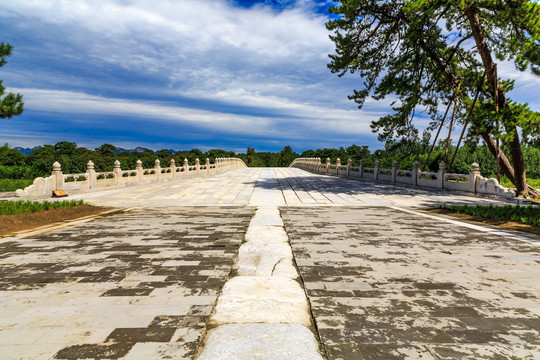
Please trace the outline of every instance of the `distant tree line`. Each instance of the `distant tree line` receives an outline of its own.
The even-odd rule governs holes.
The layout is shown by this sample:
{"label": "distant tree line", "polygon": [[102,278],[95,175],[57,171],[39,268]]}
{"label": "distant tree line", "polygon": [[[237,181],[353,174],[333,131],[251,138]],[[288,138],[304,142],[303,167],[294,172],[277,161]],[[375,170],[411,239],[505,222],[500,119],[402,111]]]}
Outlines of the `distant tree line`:
{"label": "distant tree line", "polygon": [[[208,157],[212,163],[216,158],[231,157],[241,158],[249,167],[287,167],[297,157],[320,157],[323,164],[329,157],[334,164],[339,157],[344,165],[349,157],[356,167],[363,158],[366,166],[373,166],[376,159],[380,160],[382,168],[391,168],[394,160],[398,161],[400,169],[412,169],[414,161],[419,161],[421,167],[425,166],[425,171],[437,171],[440,162],[447,158],[446,164],[453,155],[455,147],[450,146],[446,151],[446,141],[440,141],[434,148],[426,163],[431,146],[429,133],[425,132],[422,139],[394,141],[386,141],[384,148],[371,152],[367,146],[352,145],[346,148],[328,148],[304,151],[300,154],[294,152],[291,146],[285,146],[280,152],[256,152],[254,148],[248,147],[245,154],[217,149],[204,152],[198,149],[176,152],[169,150],[153,151],[145,148],[142,152],[126,151],[118,152],[118,148],[110,144],[104,144],[92,150],[79,146],[72,142],[59,142],[54,145],[45,145],[35,149],[27,156],[6,144],[0,147],[0,179],[32,179],[37,177],[50,175],[53,162],[57,161],[62,165],[63,173],[84,173],[89,159],[95,164],[96,171],[112,171],[115,160],[119,160],[123,169],[134,169],[139,158],[142,162],[145,169],[153,167],[156,159],[160,160],[162,168],[169,166],[171,158],[175,160],[177,166],[181,166],[185,158],[192,166],[198,157],[202,163]],[[459,173],[468,173],[473,162],[479,163],[483,176],[492,177],[496,175],[496,163],[487,146],[467,142],[456,154],[453,166],[448,171]],[[536,179],[540,178],[540,137],[523,145],[524,160],[528,177]]]}

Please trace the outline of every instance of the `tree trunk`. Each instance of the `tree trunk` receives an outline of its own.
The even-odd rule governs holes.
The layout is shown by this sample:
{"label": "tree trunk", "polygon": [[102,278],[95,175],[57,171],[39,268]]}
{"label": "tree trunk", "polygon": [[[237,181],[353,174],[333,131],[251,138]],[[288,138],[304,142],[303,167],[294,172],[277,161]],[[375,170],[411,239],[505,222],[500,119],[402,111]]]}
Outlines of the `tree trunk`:
{"label": "tree trunk", "polygon": [[[505,154],[499,150],[500,162],[501,168],[504,173],[509,179],[515,185],[515,169],[509,161]],[[492,137],[488,132],[483,132],[479,134],[481,135],[488,148],[495,158],[497,155],[497,149],[495,141]],[[526,184],[526,187],[528,194],[533,196],[536,198],[540,198],[540,191]]]}
{"label": "tree trunk", "polygon": [[[505,132],[514,134],[513,138],[508,145],[509,145],[513,164],[514,176],[509,178],[516,187],[517,196],[523,197],[528,195],[529,188],[526,182],[526,176],[523,156],[516,126],[512,125],[504,124]],[[474,38],[485,69],[486,76],[489,83],[497,84],[495,68],[491,53],[488,47],[484,36],[483,36],[479,18],[474,7],[468,7],[465,11],[471,27],[472,33]],[[508,103],[505,97],[504,93],[499,86],[497,90],[498,96],[495,100],[499,108],[508,108]],[[493,155],[497,156],[496,151]]]}
{"label": "tree trunk", "polygon": [[[503,171],[508,178],[513,184],[515,181],[515,169],[509,161],[505,154],[499,149],[500,164]],[[488,148],[494,157],[497,157],[497,149],[496,142],[488,132],[481,132],[480,134],[488,147]]]}

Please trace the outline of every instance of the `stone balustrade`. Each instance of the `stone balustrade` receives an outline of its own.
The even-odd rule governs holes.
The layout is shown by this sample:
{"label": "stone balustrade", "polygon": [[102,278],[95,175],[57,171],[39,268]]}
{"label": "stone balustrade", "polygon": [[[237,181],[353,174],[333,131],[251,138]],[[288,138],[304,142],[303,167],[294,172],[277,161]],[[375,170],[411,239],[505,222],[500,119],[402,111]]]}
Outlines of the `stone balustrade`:
{"label": "stone balustrade", "polygon": [[135,170],[122,170],[120,162],[116,159],[112,172],[96,172],[92,161],[88,161],[86,173],[72,174],[63,174],[60,163],[56,162],[52,165],[53,170],[51,176],[43,178],[39,177],[34,180],[32,185],[16,191],[16,196],[24,198],[36,198],[50,196],[54,190],[62,190],[69,194],[86,192],[104,189],[110,189],[129,186],[176,180],[193,176],[205,176],[222,172],[236,168],[247,167],[241,159],[235,158],[216,158],[212,165],[208,158],[202,166],[198,158],[191,167],[185,158],[182,166],[177,166],[173,158],[169,167],[162,168],[160,160],[156,159],[153,168],[143,169],[142,162],[138,159]]}
{"label": "stone balustrade", "polygon": [[516,196],[515,191],[503,187],[494,179],[488,179],[481,176],[478,164],[472,163],[470,174],[456,174],[446,172],[446,163],[440,162],[438,172],[424,172],[420,171],[418,161],[414,162],[412,170],[400,170],[398,167],[398,162],[394,161],[391,169],[386,169],[380,168],[380,161],[376,159],[374,167],[366,167],[363,158],[360,162],[360,166],[352,166],[352,162],[349,158],[346,165],[342,165],[339,157],[336,161],[336,164],[331,164],[329,157],[324,164],[320,158],[297,158],[291,163],[290,167],[295,167],[310,171],[315,173],[333,175],[355,179],[362,179],[366,180],[430,188],[445,189],[474,194],[480,194],[508,198],[513,198]]}

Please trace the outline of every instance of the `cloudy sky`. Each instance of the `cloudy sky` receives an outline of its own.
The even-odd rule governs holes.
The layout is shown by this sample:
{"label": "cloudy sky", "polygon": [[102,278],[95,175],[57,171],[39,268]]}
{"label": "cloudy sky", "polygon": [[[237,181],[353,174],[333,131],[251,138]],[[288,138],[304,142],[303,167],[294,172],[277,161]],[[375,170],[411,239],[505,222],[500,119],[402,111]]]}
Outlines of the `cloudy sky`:
{"label": "cloudy sky", "polygon": [[[90,148],[109,143],[126,148],[141,146],[157,149],[219,148],[243,152],[248,145],[259,151],[277,151],[289,144],[298,152],[310,149],[368,144],[372,150],[382,146],[368,128],[371,121],[391,111],[388,101],[367,101],[362,110],[346,98],[361,82],[354,76],[339,78],[327,70],[328,56],[334,49],[324,25],[328,20],[327,8],[330,1],[283,0],[1,0],[0,5],[0,40],[15,45],[14,53],[0,73],[8,90],[24,94],[25,111],[22,116],[0,121],[0,141],[15,146],[29,147],[61,141],[71,141]],[[540,110],[540,101],[537,97],[540,80],[529,74],[519,73],[507,66],[509,77],[519,79],[512,98],[529,103],[533,109]]]}

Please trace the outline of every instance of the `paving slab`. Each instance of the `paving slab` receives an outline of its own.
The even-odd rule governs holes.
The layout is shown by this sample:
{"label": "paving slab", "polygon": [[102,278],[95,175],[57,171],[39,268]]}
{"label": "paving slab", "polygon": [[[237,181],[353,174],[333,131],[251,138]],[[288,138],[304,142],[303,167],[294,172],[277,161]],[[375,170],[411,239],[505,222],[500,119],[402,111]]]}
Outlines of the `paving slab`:
{"label": "paving slab", "polygon": [[238,259],[234,266],[240,276],[277,276],[286,277],[291,279],[295,279],[299,276],[292,262],[293,257],[290,245],[287,243],[263,244],[256,242],[247,242],[240,247]]}
{"label": "paving slab", "polygon": [[255,243],[264,244],[285,243],[288,242],[288,238],[287,234],[282,226],[266,225],[251,225],[248,229],[245,238],[246,241]]}
{"label": "paving slab", "polygon": [[256,324],[233,324],[220,326],[210,332],[204,350],[197,360],[213,360],[217,359],[224,360],[277,360],[281,359],[312,360],[323,359],[319,352],[318,345],[312,332],[303,326],[292,324]]}
{"label": "paving slab", "polygon": [[303,290],[298,282],[284,277],[236,276],[226,283],[216,305],[215,311],[210,321],[211,325],[243,323],[277,323],[296,324],[310,326],[311,320],[308,313],[308,304]]}
{"label": "paving slab", "polygon": [[537,359],[540,351],[540,245],[513,232],[513,237],[476,230],[442,218],[427,217],[397,208],[373,207],[282,207],[281,212],[297,264],[309,298],[316,325],[329,359],[479,359]]}

